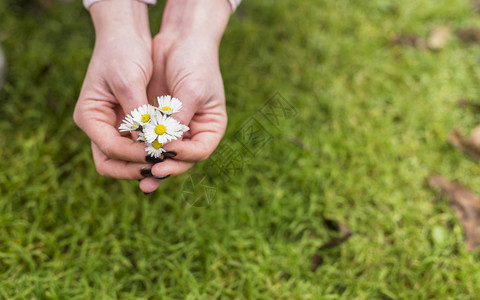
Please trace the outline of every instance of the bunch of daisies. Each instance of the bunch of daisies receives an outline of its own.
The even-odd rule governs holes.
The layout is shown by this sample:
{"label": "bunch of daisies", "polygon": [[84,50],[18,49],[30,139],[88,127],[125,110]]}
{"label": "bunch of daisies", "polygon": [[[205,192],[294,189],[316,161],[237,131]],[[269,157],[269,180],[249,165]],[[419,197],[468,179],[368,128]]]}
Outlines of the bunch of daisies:
{"label": "bunch of daisies", "polygon": [[170,116],[179,111],[182,107],[182,103],[176,98],[167,95],[165,96],[157,97],[157,107],[149,104],[142,105],[134,110],[126,116],[119,128],[119,132],[127,132],[138,131],[139,133],[137,140],[146,144],[145,150],[151,156],[158,158],[162,153],[167,151],[162,147],[172,140],[176,140],[189,130],[188,126],[182,124]]}

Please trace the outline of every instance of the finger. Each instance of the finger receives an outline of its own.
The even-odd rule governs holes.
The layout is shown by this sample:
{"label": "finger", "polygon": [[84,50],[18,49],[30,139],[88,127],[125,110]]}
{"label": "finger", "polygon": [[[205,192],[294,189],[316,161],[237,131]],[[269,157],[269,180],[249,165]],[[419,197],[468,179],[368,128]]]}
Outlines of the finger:
{"label": "finger", "polygon": [[147,87],[149,80],[150,82],[151,75],[144,74],[144,75],[135,72],[136,75],[126,74],[125,77],[121,76],[112,79],[112,83],[110,84],[110,88],[115,96],[122,107],[125,114],[129,113],[140,106],[148,103],[147,92]]}
{"label": "finger", "polygon": [[146,153],[143,145],[127,137],[123,137],[113,123],[116,118],[115,113],[110,106],[103,101],[98,101],[91,99],[81,99],[82,104],[77,106],[75,111],[74,118],[77,124],[101,150],[107,157],[114,159],[141,163],[145,162]]}
{"label": "finger", "polygon": [[167,159],[162,162],[163,163],[158,163],[153,166],[151,171],[154,177],[159,178],[163,178],[167,176],[172,177],[179,175],[187,171],[194,166],[194,163],[184,161]]}
{"label": "finger", "polygon": [[[121,160],[140,162],[145,162],[146,154],[144,145],[130,139],[125,140],[119,133],[118,129],[114,128],[114,132],[105,126],[100,129],[100,134],[105,134],[104,139],[97,143],[105,154],[110,157]],[[148,103],[146,91],[148,81],[150,77],[146,78],[147,82],[143,81],[141,77],[131,81],[122,80],[121,83],[114,86],[113,91],[123,109],[125,114],[127,114],[141,106]],[[132,135],[136,141],[137,134],[133,133]],[[97,138],[101,138],[99,135]]]}
{"label": "finger", "polygon": [[147,168],[151,168],[151,164],[142,163],[135,163],[123,161],[112,159],[106,156],[95,143],[92,142],[92,153],[96,168],[98,173],[103,176],[108,177],[120,179],[136,180],[144,178],[141,174],[141,170]]}
{"label": "finger", "polygon": [[155,164],[151,169],[153,176],[142,179],[139,186],[142,191],[146,194],[149,194],[153,192],[166,180],[171,177],[176,176],[185,172],[189,170],[195,164],[187,162],[172,160],[165,160],[164,162]]}
{"label": "finger", "polygon": [[153,70],[152,77],[148,85],[147,90],[148,99],[156,99],[156,97],[170,94],[169,90],[166,83],[165,63],[164,54],[160,49],[161,46],[157,45],[159,43],[159,39],[155,38],[153,42]]}
{"label": "finger", "polygon": [[227,120],[225,109],[221,107],[217,108],[213,107],[211,108],[207,107],[204,111],[203,107],[196,115],[190,124],[191,130],[187,132],[183,140],[175,141],[166,144],[164,148],[168,151],[173,151],[177,153],[175,159],[193,162],[206,160],[218,145],[226,130]]}
{"label": "finger", "polygon": [[172,151],[176,153],[174,159],[189,162],[194,162],[203,161],[207,159],[213,152],[218,145],[223,135],[223,132],[203,132],[195,134],[190,140],[173,141],[165,145],[165,150]]}
{"label": "finger", "polygon": [[140,181],[139,187],[146,195],[150,194],[154,192],[158,189],[159,186],[163,184],[163,180],[159,180],[152,177],[148,177],[143,179]]}
{"label": "finger", "polygon": [[[118,130],[102,118],[103,113],[97,111],[102,109],[98,108],[95,112],[90,112],[90,118],[85,122],[79,122],[79,126],[97,146],[102,151],[106,157],[117,160],[121,160],[130,162],[145,163],[146,154],[144,145],[133,140],[131,138],[122,136]],[[112,112],[104,112],[107,113],[114,113]]]}
{"label": "finger", "polygon": [[[224,102],[220,101],[214,101],[204,104],[199,112],[197,108],[205,102],[200,94],[194,93],[189,89],[183,89],[176,94],[179,99],[185,99],[182,102],[183,106],[180,111],[172,116],[181,123],[191,127],[191,132],[187,135],[191,138],[187,141],[173,141],[164,146],[167,151],[175,151],[178,155],[175,159],[193,162],[206,160],[217,146],[221,139],[225,131],[226,125],[226,116]],[[195,115],[195,122],[190,122]]]}
{"label": "finger", "polygon": [[189,125],[194,115],[198,112],[199,108],[203,105],[206,101],[203,95],[198,95],[189,91],[190,90],[183,89],[182,90],[176,91],[177,90],[172,91],[172,96],[178,99],[182,102],[182,109],[178,112],[172,115],[172,117],[181,123],[187,125]]}
{"label": "finger", "polygon": [[[121,160],[140,162],[145,162],[146,153],[144,145],[130,139],[124,140],[124,138],[121,139],[117,138],[121,136],[117,128],[113,128],[115,132],[112,131],[112,128],[108,129],[106,125],[99,130],[102,130],[99,135],[105,134],[104,139],[97,143],[105,154],[110,157]],[[147,82],[142,82],[141,78],[132,82],[133,86],[126,86],[122,84],[115,86],[114,93],[126,114],[143,105],[148,103],[146,91]],[[134,133],[132,136],[137,137],[138,135]],[[100,135],[96,137],[101,139]]]}

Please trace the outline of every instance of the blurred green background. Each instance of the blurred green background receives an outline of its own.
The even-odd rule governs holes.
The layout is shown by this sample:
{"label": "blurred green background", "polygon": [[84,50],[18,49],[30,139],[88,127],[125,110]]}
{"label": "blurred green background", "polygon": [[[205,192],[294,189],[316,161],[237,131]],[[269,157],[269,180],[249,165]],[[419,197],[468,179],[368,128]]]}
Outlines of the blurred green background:
{"label": "blurred green background", "polygon": [[[94,33],[89,16],[79,1],[57,0],[4,0],[0,2],[0,38],[9,68],[0,96],[0,297],[11,299],[453,299],[476,299],[480,278],[479,254],[466,252],[462,228],[445,201],[434,202],[435,194],[424,183],[430,174],[437,173],[461,181],[478,193],[479,166],[452,148],[445,138],[454,127],[468,133],[479,121],[474,112],[456,105],[458,98],[478,99],[480,45],[463,43],[456,33],[464,28],[480,28],[480,18],[470,1],[424,0],[409,1],[283,0],[244,1],[232,17],[220,50],[229,117],[228,130],[218,152],[186,174],[166,180],[154,196],[145,197],[136,183],[99,177],[91,159],[89,139],[73,122],[72,114],[93,47]],[[437,26],[448,26],[452,36],[435,52],[422,45]],[[341,234],[342,223],[352,231],[352,237],[337,247],[319,251],[320,246]],[[164,3],[150,8],[152,34],[158,31]],[[283,112],[273,124],[268,111]]]}

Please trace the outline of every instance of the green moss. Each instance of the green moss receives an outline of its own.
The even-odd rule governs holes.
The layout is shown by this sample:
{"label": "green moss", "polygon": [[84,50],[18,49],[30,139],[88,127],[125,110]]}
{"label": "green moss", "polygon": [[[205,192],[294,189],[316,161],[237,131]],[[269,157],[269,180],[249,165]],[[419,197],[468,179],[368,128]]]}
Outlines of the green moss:
{"label": "green moss", "polygon": [[[222,145],[244,159],[237,172],[219,176],[214,157],[196,166],[190,173],[166,180],[154,196],[144,197],[136,183],[102,178],[95,172],[87,137],[74,124],[71,117],[95,39],[89,16],[78,1],[53,1],[47,9],[36,2],[7,0],[0,3],[0,38],[9,67],[0,97],[0,297],[15,299],[201,299],[224,298],[247,299],[449,299],[471,299],[480,283],[479,255],[465,251],[462,229],[445,203],[433,203],[434,194],[425,184],[426,177],[436,172],[461,181],[478,192],[479,166],[450,147],[445,138],[455,126],[467,132],[479,122],[473,112],[456,107],[457,98],[478,99],[478,45],[465,46],[454,35],[442,51],[391,45],[390,40],[398,34],[412,34],[424,39],[435,25],[448,24],[453,31],[466,26],[480,26],[480,20],[468,1],[292,1],[245,1],[232,17],[220,49],[230,122]],[[333,234],[323,223],[323,216],[346,223],[354,234],[348,242],[323,254],[324,262],[314,273],[310,267],[311,256]],[[214,201],[207,208],[187,205],[182,192],[191,176],[204,174],[215,191]],[[252,155],[240,144],[238,133],[254,120],[260,122],[265,143]],[[268,100],[277,94],[294,107],[288,116],[274,125],[261,112]],[[150,9],[153,30],[160,25],[162,5]],[[303,149],[291,141],[294,136],[303,142]]]}

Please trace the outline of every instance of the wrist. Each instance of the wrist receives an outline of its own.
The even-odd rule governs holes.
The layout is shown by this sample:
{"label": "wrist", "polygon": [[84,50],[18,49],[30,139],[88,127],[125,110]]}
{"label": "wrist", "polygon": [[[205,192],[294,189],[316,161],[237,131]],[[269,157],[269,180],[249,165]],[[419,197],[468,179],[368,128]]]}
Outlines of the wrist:
{"label": "wrist", "polygon": [[135,35],[143,39],[147,42],[151,39],[150,29],[149,28],[147,4],[138,1],[124,0],[105,0],[97,2],[90,7],[90,12],[94,26],[97,40],[105,40],[116,37],[120,34]]}
{"label": "wrist", "polygon": [[180,39],[184,39],[190,37],[196,37],[201,38],[207,42],[209,41],[219,45],[229,19],[232,9],[227,0],[168,0],[164,12],[162,20],[162,24],[160,33],[171,40]]}

